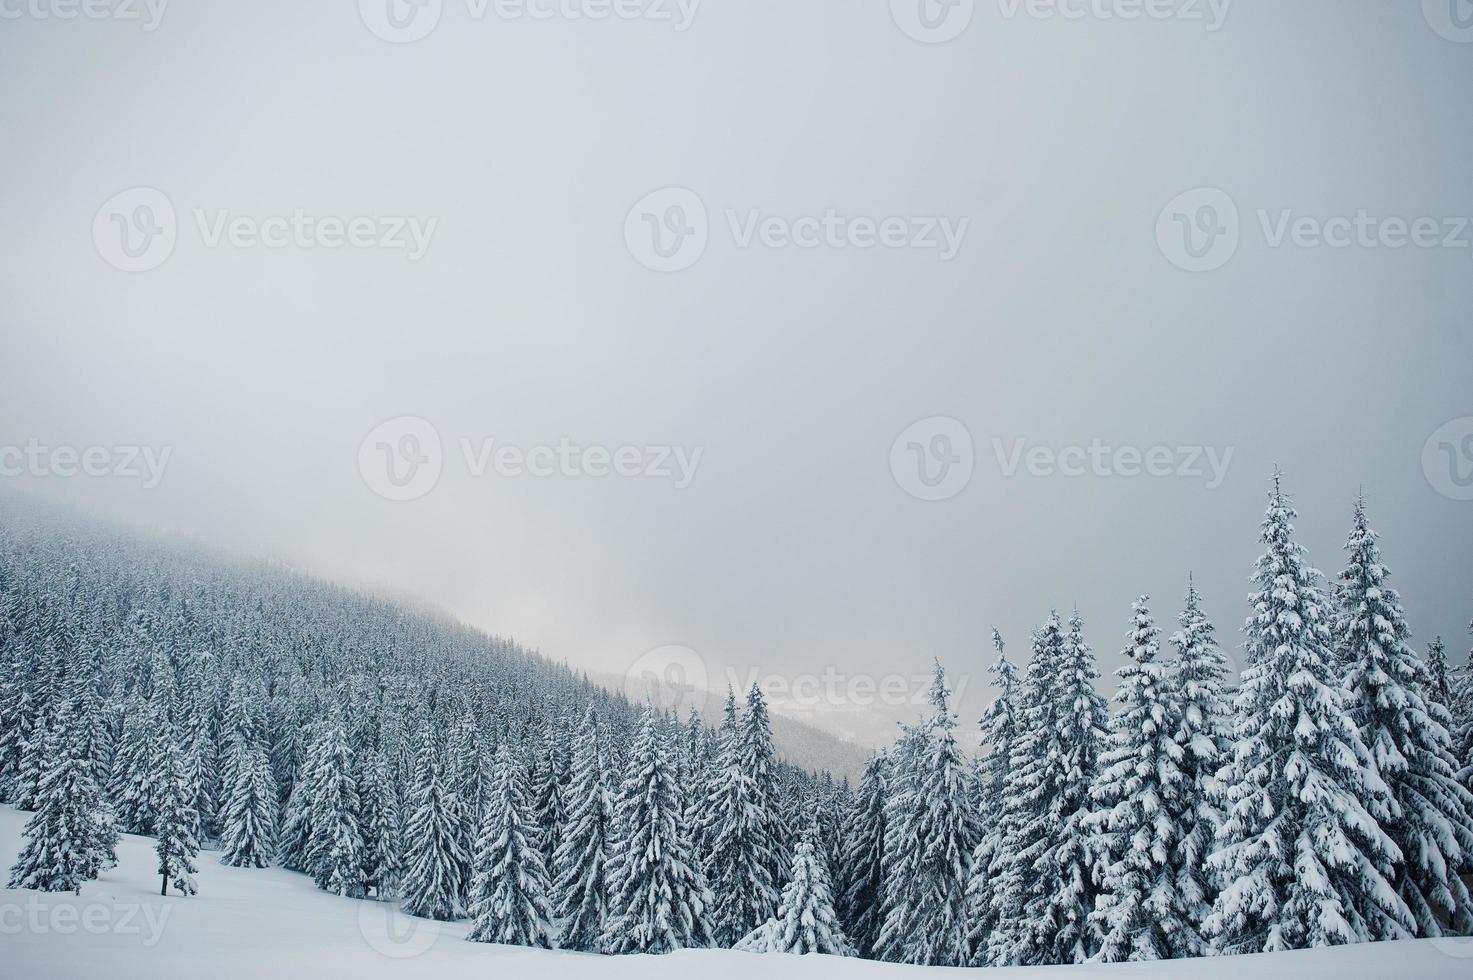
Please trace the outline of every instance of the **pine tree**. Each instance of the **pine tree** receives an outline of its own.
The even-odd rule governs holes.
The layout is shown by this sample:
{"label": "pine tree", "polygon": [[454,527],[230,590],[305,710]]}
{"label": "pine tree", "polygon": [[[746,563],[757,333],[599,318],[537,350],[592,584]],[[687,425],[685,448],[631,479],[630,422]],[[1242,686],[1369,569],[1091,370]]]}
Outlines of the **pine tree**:
{"label": "pine tree", "polygon": [[673,765],[652,708],[645,706],[630,753],[628,774],[619,789],[614,815],[621,832],[611,884],[610,916],[601,944],[606,953],[663,953],[682,948],[709,946],[712,942],[709,915],[711,894],[693,858],[688,835],[681,824],[677,810],[678,792],[672,781]]}
{"label": "pine tree", "polygon": [[777,903],[781,832],[769,720],[762,694],[754,684],[748,695],[747,712],[737,725],[723,735],[717,766],[717,781],[705,804],[709,822],[704,835],[708,843],[707,867],[716,903],[711,915],[717,944],[729,947],[775,913]]}
{"label": "pine tree", "polygon": [[753,952],[801,954],[817,953],[841,956],[855,956],[855,952],[843,932],[833,905],[829,873],[818,847],[819,828],[815,820],[795,849],[789,880],[782,893],[776,915],[739,942],[736,948]]}
{"label": "pine tree", "polygon": [[897,756],[912,772],[901,776],[887,840],[886,913],[875,947],[877,955],[890,961],[914,964],[960,966],[969,962],[965,905],[970,859],[978,837],[968,770],[954,737],[955,717],[951,712],[944,671],[937,661],[929,701],[934,713],[926,725],[912,733],[913,744]]}
{"label": "pine tree", "polygon": [[403,884],[404,910],[412,915],[441,920],[453,919],[462,914],[460,874],[467,860],[460,848],[459,828],[451,794],[444,787],[432,733],[427,726],[414,764],[415,790],[411,804],[412,810],[405,832],[407,855]]}
{"label": "pine tree", "polygon": [[1452,686],[1444,642],[1439,634],[1429,643],[1426,661],[1427,669],[1427,685],[1425,696],[1428,701],[1442,705],[1445,710],[1450,710],[1450,706],[1454,703]]}
{"label": "pine tree", "polygon": [[194,808],[194,788],[188,781],[188,769],[175,727],[166,723],[160,734],[160,770],[155,777],[158,781],[157,810],[154,817],[158,838],[156,849],[159,859],[158,872],[161,876],[161,895],[167,895],[171,882],[181,895],[195,895],[195,861],[198,855],[198,815]]}
{"label": "pine tree", "polygon": [[1006,786],[1009,769],[1019,730],[1015,693],[1018,683],[1015,666],[1006,658],[1004,641],[998,630],[992,629],[992,639],[998,658],[988,671],[996,675],[991,685],[999,691],[980,721],[982,743],[986,751],[979,768],[978,786],[980,838],[971,858],[967,898],[969,965],[985,966],[988,939],[997,927],[996,887],[1002,880],[1001,867],[1007,856],[1005,852],[1010,814],[1006,799]]}
{"label": "pine tree", "polygon": [[552,948],[555,930],[552,920],[548,876],[540,851],[528,835],[533,828],[522,769],[504,743],[498,748],[493,785],[489,793],[475,861],[476,873],[471,891],[474,923],[468,938],[472,941]]}
{"label": "pine tree", "polygon": [[1058,825],[1057,836],[1048,842],[1034,868],[1042,877],[1040,892],[1027,906],[1033,948],[1041,950],[1043,963],[1080,963],[1093,955],[1099,943],[1098,930],[1089,924],[1103,867],[1084,822],[1092,809],[1090,791],[1095,780],[1107,722],[1107,706],[1093,686],[1098,678],[1094,655],[1082,636],[1083,622],[1076,611],[1070,618],[1068,631],[1063,639],[1059,678],[1052,691],[1055,701],[1051,711],[1058,735],[1057,752],[1050,762],[1062,770],[1057,796],[1049,803]]}
{"label": "pine tree", "polygon": [[81,882],[95,878],[100,870],[116,862],[110,846],[111,813],[92,777],[91,764],[83,751],[83,735],[72,722],[68,708],[60,709],[40,744],[51,762],[40,781],[37,809],[24,828],[25,844],[11,872],[9,888],[80,892]]}
{"label": "pine tree", "polygon": [[1090,919],[1103,938],[1096,958],[1104,962],[1137,961],[1200,955],[1202,945],[1189,903],[1183,897],[1175,858],[1183,832],[1182,819],[1188,800],[1186,778],[1179,765],[1185,755],[1177,737],[1182,728],[1178,702],[1172,695],[1164,666],[1157,662],[1159,631],[1148,608],[1148,596],[1134,601],[1132,629],[1124,653],[1127,663],[1118,670],[1117,709],[1110,719],[1108,747],[1100,759],[1100,772],[1091,794],[1096,808],[1085,823],[1098,834],[1097,846],[1105,866],[1100,895]]}
{"label": "pine tree", "polygon": [[567,736],[560,726],[552,726],[547,730],[540,762],[536,769],[536,784],[532,789],[535,841],[544,858],[545,865],[551,866],[567,819],[567,804],[565,798],[570,763],[566,750]]}
{"label": "pine tree", "polygon": [[595,952],[607,922],[610,843],[613,832],[612,798],[603,747],[603,737],[595,706],[588,705],[573,744],[572,771],[567,796],[569,803],[565,831],[555,853],[554,868],[558,918],[562,922],[561,947]]}
{"label": "pine tree", "polygon": [[1180,629],[1170,637],[1176,653],[1169,675],[1171,696],[1177,703],[1175,711],[1180,727],[1175,739],[1183,750],[1179,766],[1184,777],[1181,831],[1173,858],[1177,871],[1177,882],[1187,917],[1199,934],[1217,893],[1216,882],[1205,866],[1223,819],[1222,807],[1224,792],[1215,775],[1230,760],[1232,748],[1231,711],[1227,701],[1228,660],[1215,641],[1213,624],[1202,609],[1200,595],[1190,580],[1186,602],[1178,621]]}
{"label": "pine tree", "polygon": [[1406,937],[1414,923],[1391,880],[1400,851],[1376,823],[1388,793],[1346,709],[1330,644],[1328,613],[1318,572],[1306,563],[1305,550],[1293,539],[1293,509],[1276,473],[1260,538],[1266,549],[1255,566],[1251,613],[1244,628],[1248,661],[1237,700],[1234,759],[1219,777],[1227,787],[1227,808],[1217,850],[1209,858],[1209,867],[1226,881],[1203,928],[1218,952],[1257,952]]}
{"label": "pine tree", "polygon": [[269,867],[275,858],[277,823],[277,789],[265,750],[248,735],[236,738],[229,768],[233,775],[223,815],[223,846],[222,863],[233,866],[259,868]]}
{"label": "pine tree", "polygon": [[870,957],[882,923],[882,907],[885,878],[884,860],[885,854],[888,756],[882,753],[870,757],[866,764],[848,824],[842,869],[845,873],[844,895],[840,906],[841,915],[859,955]]}
{"label": "pine tree", "polygon": [[1346,664],[1349,713],[1389,794],[1387,813],[1378,815],[1381,827],[1402,854],[1394,875],[1397,892],[1415,917],[1418,936],[1442,936],[1445,921],[1459,934],[1473,929],[1473,906],[1458,872],[1473,867],[1473,796],[1458,783],[1447,729],[1450,719],[1435,702],[1430,707],[1423,694],[1430,687],[1426,669],[1407,643],[1410,634],[1397,592],[1386,584],[1388,572],[1381,559],[1376,532],[1369,527],[1363,497],[1355,503],[1353,527],[1346,547],[1350,557],[1336,593],[1338,604],[1334,639],[1342,663]]}
{"label": "pine tree", "polygon": [[363,839],[362,858],[362,878],[365,888],[381,900],[396,893],[402,872],[400,853],[400,814],[398,802],[385,760],[380,752],[360,753],[360,829]]}

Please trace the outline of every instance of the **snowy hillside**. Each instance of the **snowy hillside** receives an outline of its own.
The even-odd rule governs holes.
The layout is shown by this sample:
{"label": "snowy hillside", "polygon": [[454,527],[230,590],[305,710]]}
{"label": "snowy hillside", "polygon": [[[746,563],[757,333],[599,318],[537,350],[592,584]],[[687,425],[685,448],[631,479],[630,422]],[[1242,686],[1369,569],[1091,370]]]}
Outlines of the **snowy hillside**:
{"label": "snowy hillside", "polygon": [[[117,979],[180,976],[222,978],[326,976],[475,978],[511,976],[626,978],[743,976],[760,967],[765,977],[899,978],[950,973],[942,968],[907,967],[853,959],[769,955],[759,961],[751,954],[722,950],[685,951],[665,956],[604,956],[463,942],[469,923],[438,923],[404,916],[391,905],[335,897],[315,889],[308,877],[281,869],[244,869],[221,866],[214,851],[201,854],[198,896],[159,898],[153,839],[125,835],[119,848],[120,866],[83,885],[81,896],[10,890],[0,891],[0,971],[8,976],[37,978],[103,975]],[[1351,980],[1466,978],[1473,969],[1473,940],[1435,941],[1421,940],[1253,956],[1146,964],[1002,969],[989,972],[999,978],[1218,978],[1251,976],[1255,980],[1297,980],[1312,976]],[[19,850],[25,814],[0,806],[0,852],[7,864]]]}

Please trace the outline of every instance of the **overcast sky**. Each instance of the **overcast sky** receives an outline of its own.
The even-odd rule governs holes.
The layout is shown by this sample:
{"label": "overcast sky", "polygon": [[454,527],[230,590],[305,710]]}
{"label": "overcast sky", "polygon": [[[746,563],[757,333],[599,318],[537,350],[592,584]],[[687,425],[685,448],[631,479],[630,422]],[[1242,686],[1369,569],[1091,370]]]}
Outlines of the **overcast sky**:
{"label": "overcast sky", "polygon": [[[697,651],[712,686],[761,674],[913,675],[937,657],[963,681],[968,722],[983,705],[992,624],[1023,658],[1030,627],[1077,602],[1106,671],[1118,665],[1132,597],[1145,592],[1172,626],[1192,570],[1226,646],[1236,652],[1270,470],[1282,464],[1315,564],[1337,571],[1354,493],[1362,485],[1420,648],[1439,631],[1461,661],[1473,608],[1473,187],[1467,94],[1473,91],[1473,38],[1453,0],[1389,3],[1372,0],[1158,0],[1159,18],[1121,19],[1131,0],[1014,6],[1009,0],[724,0],[476,6],[466,0],[200,3],[92,9],[112,17],[57,20],[58,0],[0,0],[0,446],[12,447],[1,483],[423,599],[573,664],[617,676],[649,650],[675,644]],[[831,712],[832,728],[871,738],[879,709]],[[110,447],[77,477],[56,447]],[[147,447],[160,480],[112,449]]]}

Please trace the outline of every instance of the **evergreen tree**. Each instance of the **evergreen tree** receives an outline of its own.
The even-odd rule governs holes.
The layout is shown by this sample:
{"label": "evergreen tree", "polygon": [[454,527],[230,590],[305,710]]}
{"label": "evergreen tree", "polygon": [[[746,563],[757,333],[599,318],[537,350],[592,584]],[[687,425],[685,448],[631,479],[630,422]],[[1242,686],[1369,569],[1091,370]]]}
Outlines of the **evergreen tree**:
{"label": "evergreen tree", "polygon": [[275,856],[277,825],[277,789],[266,752],[248,735],[236,738],[229,768],[233,775],[224,811],[223,852],[221,860],[224,864],[241,867],[263,868],[270,866]]}
{"label": "evergreen tree", "polygon": [[498,747],[494,782],[489,794],[477,850],[471,909],[474,923],[468,938],[472,941],[552,948],[555,931],[548,894],[548,875],[540,852],[528,835],[531,825],[529,804],[520,767],[506,744]]}
{"label": "evergreen tree", "polygon": [[1108,747],[1100,759],[1100,772],[1091,795],[1097,809],[1085,821],[1098,835],[1097,847],[1104,865],[1101,893],[1090,919],[1103,938],[1096,958],[1104,962],[1162,959],[1200,955],[1202,943],[1192,916],[1195,909],[1183,898],[1176,858],[1183,832],[1182,818],[1188,802],[1187,780],[1179,765],[1185,753],[1177,738],[1182,729],[1178,702],[1172,695],[1164,667],[1157,660],[1159,631],[1148,608],[1148,596],[1134,601],[1132,629],[1124,653],[1127,663],[1118,670],[1117,709],[1110,719]]}
{"label": "evergreen tree", "polygon": [[167,895],[171,882],[181,895],[192,895],[196,893],[195,862],[198,855],[198,815],[194,808],[194,787],[189,783],[186,761],[174,727],[167,723],[161,732],[159,757],[162,765],[155,777],[158,782],[157,809],[154,818],[158,838],[156,848],[159,859],[158,872],[161,876],[161,895]]}
{"label": "evergreen tree", "polygon": [[532,797],[534,817],[535,843],[543,855],[545,865],[551,867],[567,818],[566,789],[569,777],[570,761],[566,750],[567,736],[561,725],[547,728],[541,760],[536,769],[537,780]]}
{"label": "evergreen tree", "polygon": [[914,732],[914,742],[907,751],[896,756],[913,769],[909,776],[902,776],[887,842],[889,861],[886,868],[887,912],[874,948],[880,957],[902,963],[959,966],[969,962],[965,902],[970,859],[978,837],[968,771],[954,737],[955,717],[951,712],[943,668],[937,661],[929,699],[934,714],[925,727]]}
{"label": "evergreen tree", "polygon": [[1428,654],[1426,659],[1427,671],[1427,687],[1425,695],[1429,702],[1435,702],[1448,711],[1454,702],[1452,686],[1444,643],[1441,636],[1437,636],[1428,644]]}
{"label": "evergreen tree", "polygon": [[614,815],[621,832],[611,884],[610,917],[601,944],[605,953],[663,953],[682,948],[709,946],[712,942],[709,916],[711,894],[693,858],[688,835],[681,824],[676,806],[679,795],[672,781],[673,765],[652,708],[645,706],[630,752],[629,771],[619,790]]}
{"label": "evergreen tree", "polygon": [[364,885],[375,897],[382,899],[396,894],[402,870],[400,854],[400,812],[397,798],[385,760],[380,752],[360,753],[360,796],[361,812],[360,829],[363,840],[362,878]]}
{"label": "evergreen tree", "polygon": [[1429,705],[1423,694],[1430,688],[1427,670],[1406,642],[1410,634],[1397,592],[1387,584],[1388,571],[1382,563],[1376,533],[1369,526],[1362,497],[1356,501],[1353,526],[1346,548],[1350,557],[1339,581],[1335,641],[1346,673],[1350,715],[1390,796],[1385,815],[1377,814],[1381,828],[1401,852],[1394,879],[1400,896],[1414,916],[1418,935],[1442,936],[1446,921],[1458,935],[1473,929],[1473,907],[1459,871],[1473,868],[1473,796],[1458,783],[1447,727],[1451,720],[1436,702]]}
{"label": "evergreen tree", "polygon": [[568,793],[569,809],[564,833],[555,854],[554,867],[558,917],[562,924],[560,946],[587,951],[597,950],[607,922],[610,843],[613,832],[612,798],[604,753],[602,732],[595,706],[589,704],[574,740],[571,777]]}
{"label": "evergreen tree", "polygon": [[975,966],[985,965],[988,939],[998,924],[997,887],[1003,880],[1002,867],[1008,856],[1006,851],[1010,812],[1006,802],[1006,782],[1019,730],[1015,690],[1018,685],[1016,669],[1006,656],[1003,638],[997,629],[993,629],[992,638],[998,659],[988,670],[995,675],[992,685],[999,691],[980,721],[982,744],[986,752],[979,769],[978,787],[980,838],[971,858],[967,900],[969,963]]}
{"label": "evergreen tree", "polygon": [[1379,827],[1376,818],[1385,814],[1387,791],[1346,709],[1331,650],[1328,614],[1317,571],[1307,564],[1304,549],[1293,539],[1293,509],[1276,473],[1260,538],[1266,549],[1255,566],[1251,613],[1244,627],[1248,662],[1237,699],[1234,758],[1219,777],[1227,786],[1225,822],[1208,866],[1226,881],[1203,928],[1219,952],[1256,952],[1405,937],[1414,926],[1411,914],[1391,883],[1399,849]]}
{"label": "evergreen tree", "polygon": [[870,957],[882,923],[883,890],[886,878],[884,864],[886,832],[886,813],[888,757],[881,753],[871,757],[866,764],[848,824],[844,856],[841,866],[846,874],[841,911],[848,932],[860,955]]}
{"label": "evergreen tree", "polygon": [[854,956],[855,952],[843,932],[833,905],[829,874],[817,844],[819,830],[816,820],[796,847],[789,879],[780,899],[776,916],[745,937],[736,948],[754,952],[803,954],[818,953],[841,956]]}
{"label": "evergreen tree", "polygon": [[40,781],[37,809],[24,828],[25,843],[11,873],[9,888],[80,892],[81,882],[95,878],[100,870],[115,863],[110,837],[112,814],[92,776],[91,763],[83,751],[83,734],[72,724],[68,709],[60,710],[39,745],[51,762]]}
{"label": "evergreen tree", "polygon": [[1184,778],[1180,836],[1173,857],[1178,875],[1176,879],[1188,918],[1198,932],[1209,913],[1218,888],[1206,866],[1223,818],[1222,807],[1224,792],[1215,775],[1230,760],[1232,750],[1231,711],[1227,701],[1228,660],[1216,643],[1213,624],[1201,608],[1201,596],[1189,579],[1187,600],[1178,620],[1180,629],[1170,637],[1176,653],[1170,672],[1170,694],[1177,704],[1175,711],[1180,727],[1176,738],[1183,751],[1179,766]]}
{"label": "evergreen tree", "polygon": [[467,860],[460,848],[459,828],[452,795],[444,789],[432,732],[427,726],[414,765],[415,789],[411,804],[411,814],[405,830],[407,856],[403,884],[404,910],[409,914],[440,920],[454,919],[462,914],[460,874]]}
{"label": "evergreen tree", "polygon": [[308,847],[308,864],[318,888],[346,897],[361,897],[365,894],[363,840],[359,825],[360,802],[355,777],[355,764],[340,712],[334,708],[324,728],[322,749],[318,754],[314,769],[305,777],[309,787],[308,805],[310,812],[311,840]]}

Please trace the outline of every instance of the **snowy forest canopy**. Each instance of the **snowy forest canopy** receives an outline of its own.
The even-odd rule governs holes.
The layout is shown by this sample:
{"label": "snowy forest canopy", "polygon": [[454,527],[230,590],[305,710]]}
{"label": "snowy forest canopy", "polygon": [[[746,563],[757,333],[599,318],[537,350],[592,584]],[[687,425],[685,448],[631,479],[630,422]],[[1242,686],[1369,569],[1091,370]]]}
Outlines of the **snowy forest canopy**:
{"label": "snowy forest canopy", "polygon": [[981,755],[962,751],[944,673],[937,664],[928,719],[903,729],[892,751],[871,758],[858,787],[779,762],[761,690],[731,696],[717,725],[629,702],[505,640],[311,579],[40,513],[0,512],[0,799],[32,813],[10,887],[70,891],[109,868],[119,832],[156,836],[161,890],[192,894],[202,845],[233,866],[293,868],[332,894],[397,902],[414,916],[472,919],[471,940],[616,953],[722,946],[762,952],[817,952],[922,964],[980,966],[1155,959],[1473,932],[1473,661],[1453,667],[1439,638],[1419,657],[1361,500],[1355,506],[1343,570],[1328,587],[1293,537],[1293,509],[1276,476],[1261,531],[1241,678],[1231,677],[1202,596],[1191,586],[1169,638],[1143,595],[1130,610],[1113,700],[1097,693],[1098,669],[1080,617],[1050,614],[1032,634],[1027,665],[1015,665],[995,632],[994,699],[981,720]]}

